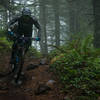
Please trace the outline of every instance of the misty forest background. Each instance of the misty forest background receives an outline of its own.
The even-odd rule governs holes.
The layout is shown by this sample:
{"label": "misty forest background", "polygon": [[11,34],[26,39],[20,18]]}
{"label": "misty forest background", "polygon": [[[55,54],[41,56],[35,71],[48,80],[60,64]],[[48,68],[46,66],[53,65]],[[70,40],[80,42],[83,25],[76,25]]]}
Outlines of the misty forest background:
{"label": "misty forest background", "polygon": [[[1,0],[0,3],[0,27],[1,31],[7,27],[7,22],[16,16],[18,15],[16,14],[21,14],[22,9],[25,7],[27,7],[31,9],[32,11],[32,15],[36,16],[39,21],[41,25],[42,32],[40,46],[41,51],[43,54],[47,54],[49,50],[53,50],[51,49],[53,48],[47,45],[54,45],[58,46],[62,45],[68,41],[73,40],[73,35],[81,36],[80,37],[80,39],[88,35],[86,34],[93,34],[94,32],[94,23],[95,23],[93,14],[94,12],[93,5],[94,7],[92,0],[85,0],[87,1],[79,0],[42,0],[44,1],[38,0]],[[36,28],[34,34],[35,36],[36,34]],[[35,47],[37,47],[36,43],[34,43]]]}
{"label": "misty forest background", "polygon": [[[100,0],[27,0],[1,0],[0,3],[0,51],[3,52],[6,50],[11,49],[11,46],[12,42],[8,42],[7,38],[6,40],[6,35],[7,23],[17,15],[20,14],[23,8],[26,7],[30,8],[32,11],[32,15],[33,15],[39,20],[41,27],[42,30],[41,35],[41,39],[40,43],[33,42],[34,50],[32,49],[32,53],[35,49],[35,54],[41,54],[48,57],[49,58],[51,71],[53,71],[57,76],[60,83],[63,84],[62,88],[63,92],[69,94],[69,97],[72,96],[75,98],[71,100],[97,100],[98,97],[100,97]],[[37,32],[36,28],[34,26],[33,34],[34,38],[36,36]]]}

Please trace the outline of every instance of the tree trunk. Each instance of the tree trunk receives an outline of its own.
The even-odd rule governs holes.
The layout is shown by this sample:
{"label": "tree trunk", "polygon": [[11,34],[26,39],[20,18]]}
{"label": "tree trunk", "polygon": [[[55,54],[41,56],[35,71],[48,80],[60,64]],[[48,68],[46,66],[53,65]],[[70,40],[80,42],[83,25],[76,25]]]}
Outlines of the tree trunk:
{"label": "tree trunk", "polygon": [[69,6],[69,26],[70,36],[70,40],[72,40],[72,35],[75,34],[79,33],[80,29],[79,18],[79,11],[78,10],[80,9],[78,9],[80,2],[78,1],[70,1],[68,2]]}
{"label": "tree trunk", "polygon": [[54,0],[54,6],[53,4],[54,8],[55,20],[55,36],[56,46],[60,46],[60,24],[59,11],[59,0]]}
{"label": "tree trunk", "polygon": [[40,1],[40,20],[42,32],[41,33],[41,40],[40,45],[42,54],[45,56],[48,54],[47,39],[46,26],[46,10],[45,1]]}
{"label": "tree trunk", "polygon": [[8,20],[7,8],[6,10],[5,8],[4,17],[4,28],[7,28]]}
{"label": "tree trunk", "polygon": [[94,22],[95,26],[94,27],[94,45],[96,48],[100,48],[100,0],[93,0],[94,16],[95,20]]}

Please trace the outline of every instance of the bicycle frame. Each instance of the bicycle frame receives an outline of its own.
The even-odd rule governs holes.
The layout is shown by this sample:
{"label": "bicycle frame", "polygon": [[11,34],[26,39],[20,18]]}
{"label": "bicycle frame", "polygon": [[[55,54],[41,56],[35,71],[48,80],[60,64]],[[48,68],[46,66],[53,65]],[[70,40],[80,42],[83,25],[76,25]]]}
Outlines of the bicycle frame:
{"label": "bicycle frame", "polygon": [[[11,67],[12,68],[11,71],[8,72],[6,74],[2,74],[0,73],[0,78],[7,77],[8,75],[14,76],[17,73],[18,76],[16,77],[16,80],[15,80],[17,82],[18,78],[20,77],[24,62],[25,49],[27,48],[25,46],[26,46],[26,41],[25,41],[25,38],[26,38],[26,40],[28,39],[30,39],[31,41],[40,41],[40,40],[38,40],[36,38],[31,38],[31,37],[22,37],[21,38],[19,37],[18,39],[16,36],[13,36],[15,38],[13,39],[15,44],[16,43],[17,45],[16,51],[14,56],[14,60],[15,62],[13,64],[11,64]],[[17,71],[16,71],[16,68],[17,68]],[[17,67],[19,67],[17,68]],[[18,68],[19,68],[19,69]]]}
{"label": "bicycle frame", "polygon": [[19,78],[21,74],[23,68],[24,60],[25,51],[26,47],[25,48],[27,40],[26,42],[24,39],[24,37],[17,39],[15,42],[17,45],[16,51],[14,57],[15,57],[14,60],[15,58],[14,62],[15,60],[14,65],[14,71],[15,69],[14,74],[18,74],[17,75],[16,78],[15,76],[16,80],[15,79],[16,83]]}

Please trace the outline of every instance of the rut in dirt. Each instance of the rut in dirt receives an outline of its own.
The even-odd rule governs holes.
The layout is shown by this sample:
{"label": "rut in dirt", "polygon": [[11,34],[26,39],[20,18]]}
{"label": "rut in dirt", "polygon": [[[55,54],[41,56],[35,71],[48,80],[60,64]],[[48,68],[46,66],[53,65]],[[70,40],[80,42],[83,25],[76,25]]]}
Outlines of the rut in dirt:
{"label": "rut in dirt", "polygon": [[15,95],[11,96],[7,95],[2,95],[1,97],[0,95],[0,100],[33,100],[32,97],[30,97],[26,95]]}
{"label": "rut in dirt", "polygon": [[[49,69],[50,68],[49,65],[48,65],[44,63],[45,64],[40,64],[40,59],[34,59],[36,60],[30,59],[32,60],[26,60],[24,65],[24,69],[25,73],[26,78],[25,82],[22,86],[18,87],[15,87],[11,85],[8,82],[8,90],[3,93],[3,91],[0,92],[0,100],[63,100],[62,97],[63,99],[61,92],[60,94],[60,89],[59,85],[56,80],[53,74]],[[31,65],[30,68],[26,68],[28,67],[27,66],[29,67],[29,65]],[[25,70],[25,69],[29,69],[27,70]],[[33,64],[33,68],[32,66]],[[37,66],[38,65],[40,66]]]}

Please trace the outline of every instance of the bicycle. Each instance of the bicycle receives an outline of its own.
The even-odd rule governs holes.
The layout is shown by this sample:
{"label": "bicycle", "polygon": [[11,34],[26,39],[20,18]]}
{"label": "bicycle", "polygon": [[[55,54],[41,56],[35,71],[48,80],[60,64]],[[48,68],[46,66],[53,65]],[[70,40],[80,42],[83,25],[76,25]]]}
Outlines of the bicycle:
{"label": "bicycle", "polygon": [[15,42],[17,45],[17,47],[15,51],[16,51],[14,54],[14,60],[13,58],[14,62],[11,67],[12,67],[15,75],[14,79],[15,77],[15,83],[21,84],[17,82],[20,82],[18,81],[21,75],[22,69],[23,69],[24,59],[25,54],[27,47],[27,42],[30,40],[38,40],[35,38],[33,38],[21,36],[20,38],[18,37],[19,38],[15,38]]}
{"label": "bicycle", "polygon": [[0,75],[0,76],[4,77],[12,74],[14,80],[13,83],[16,84],[20,84],[18,85],[23,84],[19,81],[19,77],[20,78],[23,67],[24,61],[25,52],[27,47],[26,48],[27,45],[26,44],[29,39],[32,41],[34,40],[35,41],[40,41],[40,39],[38,38],[24,37],[24,35],[20,36],[22,37],[13,36],[13,40],[14,42],[17,46],[15,47],[17,47],[15,51],[14,56],[13,62],[14,63],[10,64],[11,70],[12,71],[10,71],[4,75]]}

